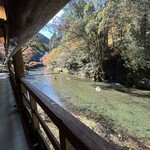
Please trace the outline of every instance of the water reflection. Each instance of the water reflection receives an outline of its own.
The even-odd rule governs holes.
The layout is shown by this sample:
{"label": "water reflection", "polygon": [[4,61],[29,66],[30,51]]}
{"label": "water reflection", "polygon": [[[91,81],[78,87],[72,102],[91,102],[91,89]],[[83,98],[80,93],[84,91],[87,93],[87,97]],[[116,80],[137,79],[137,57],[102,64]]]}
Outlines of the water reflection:
{"label": "water reflection", "polygon": [[64,105],[57,93],[53,86],[51,82],[51,78],[52,74],[45,69],[43,68],[39,68],[41,69],[37,69],[29,71],[28,74],[27,78],[30,82],[31,83],[35,86],[46,95],[49,97],[58,104],[62,106]]}

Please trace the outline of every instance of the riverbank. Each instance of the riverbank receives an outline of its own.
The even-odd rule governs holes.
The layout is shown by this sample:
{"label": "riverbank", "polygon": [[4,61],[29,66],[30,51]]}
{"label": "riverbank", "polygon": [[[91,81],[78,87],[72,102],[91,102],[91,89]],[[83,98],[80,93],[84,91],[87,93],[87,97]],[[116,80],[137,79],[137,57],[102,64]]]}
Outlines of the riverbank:
{"label": "riverbank", "polygon": [[93,76],[92,74],[93,73],[89,71],[82,69],[84,70],[80,69],[82,70],[69,70],[66,68],[61,68],[57,67],[52,69],[52,68],[49,67],[48,69],[50,70],[51,69],[57,72],[60,72],[65,73],[70,75],[74,75],[82,78],[91,78],[91,81]]}

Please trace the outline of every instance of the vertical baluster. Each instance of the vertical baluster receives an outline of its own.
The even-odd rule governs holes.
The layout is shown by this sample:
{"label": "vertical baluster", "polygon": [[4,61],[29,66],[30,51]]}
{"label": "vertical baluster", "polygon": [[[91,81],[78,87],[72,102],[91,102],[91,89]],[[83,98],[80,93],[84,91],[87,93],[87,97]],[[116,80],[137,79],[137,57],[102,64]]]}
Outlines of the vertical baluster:
{"label": "vertical baluster", "polygon": [[30,102],[31,106],[32,120],[35,131],[37,129],[39,129],[39,122],[34,113],[34,111],[37,111],[37,104],[33,97],[30,95]]}
{"label": "vertical baluster", "polygon": [[22,97],[23,101],[23,106],[26,107],[27,105],[27,103],[25,97],[23,96],[26,92],[26,91],[23,85],[21,84]]}
{"label": "vertical baluster", "polygon": [[75,150],[75,149],[71,143],[69,142],[67,138],[65,139],[66,145],[66,150]]}
{"label": "vertical baluster", "polygon": [[75,150],[75,148],[73,146],[65,136],[64,132],[60,130],[59,129],[60,137],[60,142],[61,150]]}
{"label": "vertical baluster", "polygon": [[59,129],[59,133],[60,143],[61,150],[66,150],[66,147],[65,136],[62,130],[63,129]]}

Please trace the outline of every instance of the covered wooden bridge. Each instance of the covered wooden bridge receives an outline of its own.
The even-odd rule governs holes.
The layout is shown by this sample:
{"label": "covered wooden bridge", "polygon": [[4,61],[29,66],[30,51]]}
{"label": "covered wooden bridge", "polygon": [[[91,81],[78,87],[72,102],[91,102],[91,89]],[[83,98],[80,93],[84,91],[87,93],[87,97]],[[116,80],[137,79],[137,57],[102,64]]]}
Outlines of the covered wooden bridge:
{"label": "covered wooden bridge", "polygon": [[[80,150],[111,150],[122,149],[122,148],[107,142],[87,127],[58,105],[45,95],[38,90],[25,79],[24,68],[24,64],[22,56],[22,46],[36,33],[64,6],[70,1],[68,0],[0,0],[0,42],[5,52],[5,64],[7,64],[9,70],[10,78],[3,75],[3,79],[0,75],[0,150],[18,150],[39,149],[48,150],[46,149],[67,150],[71,150],[75,149]],[[57,138],[55,137],[39,112],[37,108],[37,105],[41,107],[46,115],[47,115],[56,126],[59,132],[59,137]]]}

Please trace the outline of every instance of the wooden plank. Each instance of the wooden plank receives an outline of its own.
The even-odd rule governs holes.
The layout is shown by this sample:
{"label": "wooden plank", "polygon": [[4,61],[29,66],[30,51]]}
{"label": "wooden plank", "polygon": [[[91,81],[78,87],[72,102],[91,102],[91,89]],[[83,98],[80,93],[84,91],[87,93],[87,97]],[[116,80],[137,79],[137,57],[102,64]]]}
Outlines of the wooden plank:
{"label": "wooden plank", "polygon": [[48,137],[52,144],[55,149],[56,150],[60,150],[60,146],[57,140],[53,134],[50,130],[48,126],[46,124],[38,113],[34,111],[34,113],[38,119],[41,125]]}
{"label": "wooden plank", "polygon": [[[6,78],[0,81],[0,150],[27,150],[31,149],[29,148],[25,133],[22,124],[22,120],[20,114],[20,112],[17,112],[17,107],[14,105],[16,105],[14,92],[11,85],[9,78]],[[29,137],[28,137],[29,139],[31,138]]]}
{"label": "wooden plank", "polygon": [[22,77],[21,81],[27,89],[37,102],[42,108],[45,112],[51,119],[58,128],[63,131],[65,135],[64,135],[75,148],[76,149],[101,150],[120,150],[125,148],[123,148],[118,146],[107,142],[107,141],[98,135],[93,131],[85,125],[78,120],[65,110],[57,104],[47,96],[40,91],[34,86],[25,79],[23,78]]}

